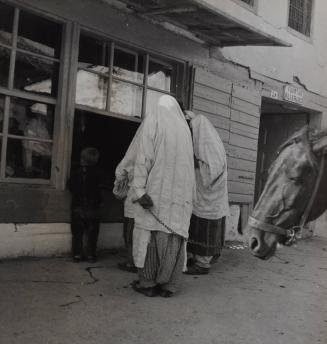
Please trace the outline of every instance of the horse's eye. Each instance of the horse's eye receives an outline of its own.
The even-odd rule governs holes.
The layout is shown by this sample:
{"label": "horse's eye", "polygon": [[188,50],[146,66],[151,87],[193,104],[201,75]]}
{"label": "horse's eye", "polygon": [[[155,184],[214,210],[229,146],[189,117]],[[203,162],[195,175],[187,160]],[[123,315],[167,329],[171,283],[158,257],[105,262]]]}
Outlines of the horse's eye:
{"label": "horse's eye", "polygon": [[291,177],[289,178],[293,183],[298,184],[299,184],[303,182],[303,179],[300,177]]}

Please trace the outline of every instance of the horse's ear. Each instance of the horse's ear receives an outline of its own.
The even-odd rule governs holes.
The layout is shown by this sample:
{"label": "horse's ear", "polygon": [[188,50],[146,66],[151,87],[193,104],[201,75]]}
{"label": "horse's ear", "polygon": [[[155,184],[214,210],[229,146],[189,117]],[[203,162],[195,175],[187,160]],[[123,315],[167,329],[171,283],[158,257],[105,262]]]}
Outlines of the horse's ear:
{"label": "horse's ear", "polygon": [[309,142],[309,135],[310,129],[308,125],[305,125],[304,127],[297,131],[285,142],[280,146],[278,150],[277,149],[278,154],[285,148],[295,142],[303,141],[305,142]]}

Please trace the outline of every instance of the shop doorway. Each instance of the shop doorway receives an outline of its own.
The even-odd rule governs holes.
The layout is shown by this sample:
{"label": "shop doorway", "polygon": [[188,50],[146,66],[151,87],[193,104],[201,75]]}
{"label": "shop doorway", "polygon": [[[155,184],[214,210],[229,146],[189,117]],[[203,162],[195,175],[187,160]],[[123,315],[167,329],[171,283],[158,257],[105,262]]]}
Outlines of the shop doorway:
{"label": "shop doorway", "polygon": [[263,102],[262,107],[262,112],[260,120],[260,124],[258,144],[255,196],[254,201],[256,203],[263,189],[268,176],[268,170],[275,157],[276,152],[279,146],[289,138],[294,133],[309,123],[310,118],[310,114],[302,111],[293,106],[291,107],[283,106],[283,104],[276,104],[267,102]]}
{"label": "shop doorway", "polygon": [[115,118],[84,111],[75,111],[72,152],[72,156],[71,167],[79,163],[80,150],[87,146],[92,146],[97,148],[100,154],[99,167],[102,171],[105,177],[106,188],[103,188],[102,195],[101,218],[102,222],[123,222],[123,202],[115,199],[112,193],[116,167],[123,157],[129,145],[132,140],[140,123]]}

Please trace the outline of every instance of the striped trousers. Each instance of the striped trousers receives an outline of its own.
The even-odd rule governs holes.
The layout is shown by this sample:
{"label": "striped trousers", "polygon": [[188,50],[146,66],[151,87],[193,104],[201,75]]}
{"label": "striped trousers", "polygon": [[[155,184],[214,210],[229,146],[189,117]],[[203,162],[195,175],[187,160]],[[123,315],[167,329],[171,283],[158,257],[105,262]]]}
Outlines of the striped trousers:
{"label": "striped trousers", "polygon": [[176,292],[180,284],[185,257],[185,240],[180,236],[174,234],[170,234],[158,231],[153,231],[151,234],[151,238],[147,248],[147,252],[145,260],[144,268],[138,269],[138,273],[140,284],[140,286],[146,288],[160,285],[162,289],[168,290],[172,292]]}

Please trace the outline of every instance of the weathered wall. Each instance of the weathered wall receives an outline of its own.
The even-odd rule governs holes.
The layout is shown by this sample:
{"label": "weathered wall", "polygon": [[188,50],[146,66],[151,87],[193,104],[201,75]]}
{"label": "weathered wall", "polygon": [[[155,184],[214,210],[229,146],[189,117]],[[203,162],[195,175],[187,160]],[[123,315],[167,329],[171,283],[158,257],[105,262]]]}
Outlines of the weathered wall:
{"label": "weathered wall", "polygon": [[[223,2],[219,2],[219,7],[252,25],[259,28],[267,33],[272,34],[292,44],[292,47],[234,47],[222,49],[223,55],[228,59],[242,65],[250,67],[254,71],[271,78],[290,83],[294,83],[294,77],[298,77],[301,83],[305,85],[309,91],[327,96],[327,42],[326,38],[327,26],[326,22],[327,12],[327,2],[324,0],[314,0],[312,31],[312,37],[308,39],[304,36],[292,30],[287,27],[288,19],[288,1],[282,0],[258,0],[257,14],[252,12],[230,0],[227,0]],[[213,4],[218,2],[214,0],[205,0]]]}

